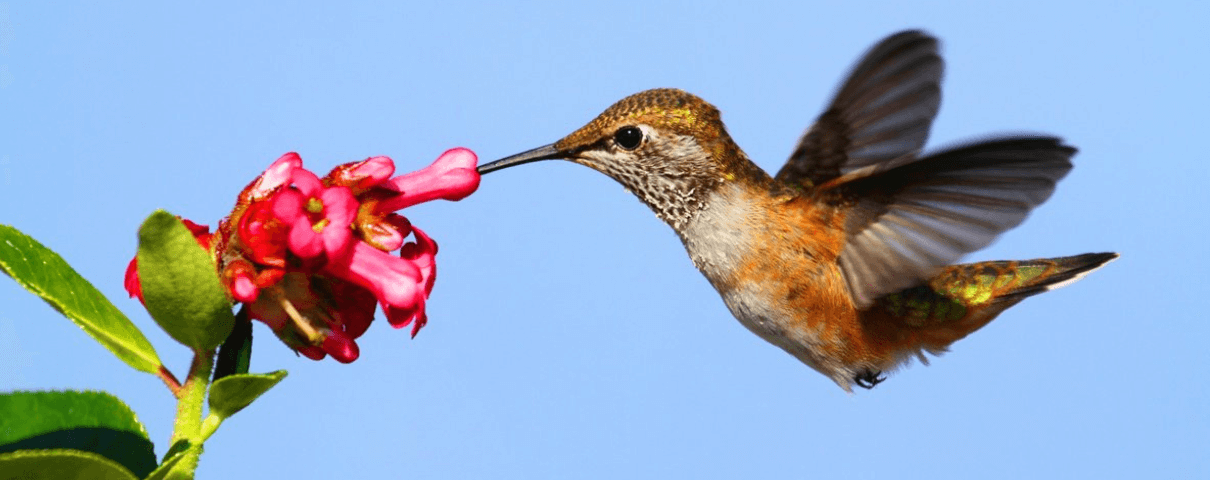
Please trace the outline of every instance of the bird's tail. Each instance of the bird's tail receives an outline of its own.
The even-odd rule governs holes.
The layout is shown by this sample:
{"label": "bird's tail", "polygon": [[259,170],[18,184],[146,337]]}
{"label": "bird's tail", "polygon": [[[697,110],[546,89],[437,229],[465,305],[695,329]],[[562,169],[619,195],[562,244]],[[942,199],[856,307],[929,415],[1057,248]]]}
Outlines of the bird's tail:
{"label": "bird's tail", "polygon": [[1090,253],[1075,256],[1017,261],[993,261],[948,266],[925,284],[882,297],[866,317],[867,328],[881,329],[883,337],[900,339],[900,362],[913,355],[925,361],[922,350],[937,355],[947,350],[950,344],[983,327],[1006,309],[1028,297],[1064,286],[1074,282],[1118,257],[1117,253]]}
{"label": "bird's tail", "polygon": [[948,267],[930,281],[929,285],[934,291],[968,306],[1003,303],[1015,304],[1024,298],[1071,284],[1119,257],[1118,253],[1089,253],[1075,256],[1017,261],[993,261],[959,265]]}

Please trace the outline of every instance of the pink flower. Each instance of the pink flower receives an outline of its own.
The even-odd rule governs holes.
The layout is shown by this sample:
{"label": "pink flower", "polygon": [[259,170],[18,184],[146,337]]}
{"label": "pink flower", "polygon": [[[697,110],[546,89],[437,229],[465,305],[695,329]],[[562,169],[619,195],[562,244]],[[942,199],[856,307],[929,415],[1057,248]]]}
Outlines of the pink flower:
{"label": "pink flower", "polygon": [[336,166],[326,177],[331,185],[350,187],[356,194],[360,194],[379,185],[389,178],[394,171],[394,164],[390,158],[383,156],[369,158],[367,160]]}
{"label": "pink flower", "polygon": [[[444,153],[429,167],[391,179],[395,164],[385,156],[338,166],[322,178],[303,168],[301,158],[292,152],[282,156],[241,192],[231,215],[220,223],[218,231],[211,235],[205,227],[193,232],[215,254],[221,277],[235,301],[247,305],[250,316],[269,325],[281,340],[303,356],[317,360],[329,356],[347,364],[361,355],[356,341],[371,325],[376,307],[380,305],[392,327],[401,328],[412,324],[412,337],[426,324],[425,302],[434,285],[436,242],[394,211],[434,199],[459,200],[476,191],[479,181],[474,152],[457,147]],[[134,262],[127,271],[126,287],[134,297],[140,289]]]}
{"label": "pink flower", "polygon": [[424,291],[424,295],[419,298],[418,306],[412,309],[392,307],[385,307],[384,310],[390,324],[396,328],[402,328],[412,323],[412,338],[427,322],[424,306],[425,299],[432,289],[436,273],[435,256],[437,252],[437,244],[422,231],[414,228],[413,232],[417,242],[410,242],[402,247],[400,254],[402,258],[408,260],[419,268]]}
{"label": "pink flower", "polygon": [[305,259],[315,258],[322,253],[332,256],[346,256],[353,243],[351,227],[359,204],[348,187],[324,187],[319,178],[309,171],[300,168],[293,172],[294,188],[282,191],[274,197],[272,207],[274,218],[289,226],[288,245],[293,253]]}
{"label": "pink flower", "polygon": [[380,212],[396,211],[414,205],[437,199],[456,201],[466,197],[477,189],[480,178],[476,170],[477,156],[466,148],[456,148],[447,151],[430,166],[420,170],[391,179],[387,183],[399,194],[391,199],[381,202],[377,207]]}

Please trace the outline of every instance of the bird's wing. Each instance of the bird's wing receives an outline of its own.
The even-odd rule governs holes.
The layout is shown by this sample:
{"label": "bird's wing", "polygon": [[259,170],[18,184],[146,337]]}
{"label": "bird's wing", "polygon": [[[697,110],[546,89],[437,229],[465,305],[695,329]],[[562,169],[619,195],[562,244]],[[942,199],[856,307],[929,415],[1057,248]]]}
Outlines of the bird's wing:
{"label": "bird's wing", "polygon": [[854,68],[827,109],[805,133],[787,163],[776,175],[776,179],[787,184],[809,187],[822,184],[853,170],[908,156],[913,158],[924,146],[941,98],[940,87],[944,66],[938,51],[938,41],[924,32],[912,30],[894,34],[873,47]]}
{"label": "bird's wing", "polygon": [[848,206],[845,227],[847,238],[838,261],[857,308],[864,308],[881,296],[920,284],[965,254],[988,245],[1001,233],[1021,223],[1030,211],[1051,196],[1057,183],[1072,167],[1070,160],[1077,150],[1052,137],[1016,137],[983,142],[908,161],[890,162],[853,171],[820,187],[838,192],[837,198]]}

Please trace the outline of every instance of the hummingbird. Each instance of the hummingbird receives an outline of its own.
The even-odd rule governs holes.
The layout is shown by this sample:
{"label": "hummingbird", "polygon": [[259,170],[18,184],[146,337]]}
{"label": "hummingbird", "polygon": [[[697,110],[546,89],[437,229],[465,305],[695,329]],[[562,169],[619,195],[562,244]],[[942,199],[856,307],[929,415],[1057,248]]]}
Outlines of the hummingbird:
{"label": "hummingbird", "polygon": [[745,327],[827,377],[851,394],[853,384],[869,390],[915,358],[927,365],[927,354],[937,356],[1024,298],[1070,284],[1118,257],[1117,253],[1095,253],[1043,259],[952,264],[966,254],[988,245],[1001,233],[1020,224],[1030,211],[1051,197],[1057,182],[1069,172],[1076,149],[1051,136],[1016,136],[984,140],[925,155],[921,153],[940,103],[943,66],[938,40],[921,30],[894,33],[871,48],[849,73],[829,105],[802,136],[786,164],[773,177],[752,162],[727,133],[717,107],[683,90],[664,88],[639,92],[615,103],[589,123],[556,142],[479,166],[481,174],[540,160],[563,159],[592,168],[623,184],[676,232],[693,263],[722,297],[724,304]]}

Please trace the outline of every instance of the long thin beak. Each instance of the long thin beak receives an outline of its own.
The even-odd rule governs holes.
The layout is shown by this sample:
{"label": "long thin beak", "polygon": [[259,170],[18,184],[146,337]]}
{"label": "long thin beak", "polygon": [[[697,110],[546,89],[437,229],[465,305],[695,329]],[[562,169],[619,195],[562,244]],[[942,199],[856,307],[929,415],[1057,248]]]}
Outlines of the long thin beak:
{"label": "long thin beak", "polygon": [[494,171],[513,166],[543,160],[563,158],[561,153],[555,148],[554,144],[538,147],[538,148],[514,155],[492,162],[482,165],[477,168],[478,173],[482,175]]}

